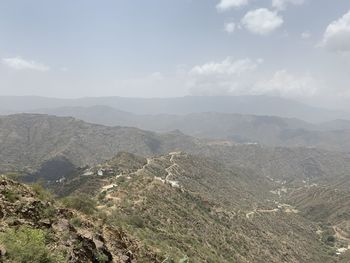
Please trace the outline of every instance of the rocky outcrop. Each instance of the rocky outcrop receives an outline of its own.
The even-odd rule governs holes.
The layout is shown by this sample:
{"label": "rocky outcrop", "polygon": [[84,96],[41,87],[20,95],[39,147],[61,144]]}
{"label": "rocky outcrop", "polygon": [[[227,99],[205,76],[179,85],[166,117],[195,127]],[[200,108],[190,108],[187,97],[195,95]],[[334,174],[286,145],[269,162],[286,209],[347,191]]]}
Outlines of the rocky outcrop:
{"label": "rocky outcrop", "polygon": [[[104,225],[100,220],[94,219],[73,210],[59,207],[57,203],[49,198],[45,198],[41,196],[29,187],[8,179],[4,177],[0,177],[0,233],[6,232],[10,229],[17,229],[21,226],[27,226],[34,229],[41,229],[50,234],[50,239],[48,242],[48,246],[52,252],[64,252],[67,262],[81,263],[92,262],[115,262],[119,263],[154,262],[158,262],[156,254],[144,249],[139,242],[131,237],[123,230]],[[0,262],[6,258],[6,247],[0,243]]]}

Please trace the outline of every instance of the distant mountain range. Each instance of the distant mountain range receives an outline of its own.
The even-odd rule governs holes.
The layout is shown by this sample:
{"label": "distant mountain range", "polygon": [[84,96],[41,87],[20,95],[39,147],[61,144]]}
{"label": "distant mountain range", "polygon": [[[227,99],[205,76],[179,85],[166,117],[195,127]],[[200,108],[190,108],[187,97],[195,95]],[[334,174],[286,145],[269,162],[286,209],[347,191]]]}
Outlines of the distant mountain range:
{"label": "distant mountain range", "polygon": [[109,106],[124,111],[137,114],[174,114],[179,115],[195,113],[209,112],[228,113],[257,115],[272,116],[277,116],[291,118],[296,118],[311,122],[318,122],[331,121],[337,119],[350,119],[350,113],[325,109],[310,106],[291,100],[277,97],[261,96],[227,96],[217,97],[219,96],[202,97],[194,96],[174,98],[134,98],[110,97],[65,99],[38,97],[10,97],[2,96],[0,100],[1,109],[6,113],[12,112],[15,113],[31,111],[38,109],[64,107],[88,107],[98,105]]}
{"label": "distant mountain range", "polygon": [[83,166],[89,164],[95,164],[110,158],[120,151],[126,151],[146,156],[168,152],[174,150],[178,147],[184,148],[193,146],[196,142],[191,137],[178,133],[158,134],[133,128],[115,127],[109,127],[95,124],[91,124],[69,117],[56,117],[44,115],[32,114],[20,114],[0,117],[0,171],[23,170],[36,170],[43,162],[59,158],[59,162],[62,162],[63,158],[68,160],[75,166]]}
{"label": "distant mountain range", "polygon": [[243,167],[268,174],[272,177],[295,179],[300,178],[322,177],[345,174],[350,171],[350,159],[349,154],[328,151],[320,149],[302,147],[284,148],[278,148],[249,144],[237,144],[224,140],[206,140],[188,136],[178,131],[167,133],[156,133],[128,127],[111,127],[88,123],[69,117],[59,117],[36,114],[19,114],[0,117],[0,171],[24,170],[30,173],[39,170],[44,174],[50,174],[55,179],[65,170],[70,171],[72,167],[82,167],[86,165],[94,165],[111,158],[119,152],[125,151],[143,156],[151,156],[168,153],[174,151],[184,151],[194,154],[198,154],[219,160],[227,165],[232,165],[236,167]]}
{"label": "distant mountain range", "polygon": [[337,151],[350,151],[350,121],[344,120],[336,120],[316,124],[293,118],[285,118],[273,116],[266,116],[208,112],[206,113],[195,113],[184,115],[158,114],[159,115],[139,115],[118,110],[108,106],[93,106],[89,107],[67,107],[40,109],[35,110],[33,112],[59,116],[71,116],[92,123],[110,126],[120,126],[135,127],[156,132],[170,132],[175,130],[179,130],[185,134],[199,138],[206,139],[214,139],[225,140],[236,143],[257,143],[270,146],[313,147],[322,148]]}

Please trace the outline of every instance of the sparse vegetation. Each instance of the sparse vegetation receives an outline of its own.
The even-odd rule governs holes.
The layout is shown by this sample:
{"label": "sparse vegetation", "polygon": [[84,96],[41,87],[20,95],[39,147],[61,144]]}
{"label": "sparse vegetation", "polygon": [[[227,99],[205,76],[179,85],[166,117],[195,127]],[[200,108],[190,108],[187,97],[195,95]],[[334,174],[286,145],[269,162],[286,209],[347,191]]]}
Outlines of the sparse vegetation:
{"label": "sparse vegetation", "polygon": [[145,225],[144,221],[142,217],[138,215],[133,215],[128,218],[130,224],[138,228],[143,228]]}
{"label": "sparse vegetation", "polygon": [[99,193],[98,196],[98,201],[102,202],[105,198],[107,194],[107,191],[103,191]]}
{"label": "sparse vegetation", "polygon": [[97,257],[96,258],[97,262],[100,263],[105,263],[109,262],[109,260],[108,256],[102,253],[98,253]]}
{"label": "sparse vegetation", "polygon": [[70,221],[71,224],[76,227],[80,227],[82,226],[82,222],[80,218],[78,217],[73,217]]}
{"label": "sparse vegetation", "polygon": [[75,209],[88,215],[92,215],[96,210],[96,201],[95,201],[90,197],[86,195],[74,195],[76,196],[72,196],[64,198],[61,200],[63,204],[67,207],[74,209]]}
{"label": "sparse vegetation", "polygon": [[19,199],[19,195],[17,193],[7,190],[3,191],[1,194],[6,198],[4,199],[12,203]]}
{"label": "sparse vegetation", "polygon": [[[1,185],[0,218],[5,217],[6,223],[2,229],[3,235],[16,234],[10,231],[26,226],[45,235],[43,239],[33,241],[37,247],[45,246],[44,255],[56,261],[55,247],[68,249],[68,254],[84,262],[109,262],[112,256],[121,255],[126,258],[129,254],[140,262],[175,263],[202,262],[214,263],[253,262],[258,258],[262,262],[298,262],[305,259],[315,262],[330,262],[349,245],[350,214],[347,208],[349,203],[348,178],[346,171],[350,171],[347,157],[341,154],[325,152],[315,149],[303,149],[269,148],[244,145],[206,145],[199,141],[194,147],[188,138],[190,151],[197,153],[201,156],[178,152],[150,157],[156,151],[166,151],[168,134],[159,139],[156,135],[141,132],[142,136],[152,136],[146,140],[143,150],[133,151],[145,153],[146,158],[123,152],[112,159],[87,168],[76,169],[70,176],[59,182],[54,180],[49,184],[61,198],[59,202],[38,183],[29,188],[11,181]],[[78,144],[77,149],[78,159],[94,161],[86,148],[86,156],[81,158]],[[104,154],[103,158],[112,154],[115,145],[111,143],[108,154]],[[13,252],[8,249],[7,260],[12,262]],[[99,169],[104,171],[104,176],[96,176]],[[84,131],[89,129],[90,125],[82,123]],[[177,134],[172,134],[172,139],[177,140]],[[276,189],[284,189],[279,195]],[[30,231],[29,235],[40,236]],[[92,145],[97,148],[106,146]],[[2,244],[7,248],[10,244]]]}
{"label": "sparse vegetation", "polygon": [[40,200],[44,201],[48,200],[52,200],[53,199],[52,195],[49,191],[45,189],[41,183],[34,183],[36,184],[32,184],[31,186],[33,190],[36,194]]}
{"label": "sparse vegetation", "polygon": [[46,239],[46,232],[42,230],[38,229],[34,229],[26,226],[21,226],[17,229],[8,229],[5,233],[0,233],[0,242],[4,245],[6,249],[5,262],[28,263],[36,262],[37,263],[61,263],[66,262],[61,254],[50,251],[47,246]]}

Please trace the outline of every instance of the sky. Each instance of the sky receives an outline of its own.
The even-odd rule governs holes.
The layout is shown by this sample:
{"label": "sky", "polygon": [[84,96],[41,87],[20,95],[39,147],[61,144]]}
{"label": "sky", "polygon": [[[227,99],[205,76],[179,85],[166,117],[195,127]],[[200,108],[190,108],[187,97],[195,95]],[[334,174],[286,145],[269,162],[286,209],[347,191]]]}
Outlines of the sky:
{"label": "sky", "polygon": [[145,1],[125,0],[0,0],[0,95],[33,95],[68,98],[102,96],[147,97],[174,97],[192,95],[267,95],[284,97],[327,107],[340,108],[350,108],[350,32],[350,0],[149,0]]}

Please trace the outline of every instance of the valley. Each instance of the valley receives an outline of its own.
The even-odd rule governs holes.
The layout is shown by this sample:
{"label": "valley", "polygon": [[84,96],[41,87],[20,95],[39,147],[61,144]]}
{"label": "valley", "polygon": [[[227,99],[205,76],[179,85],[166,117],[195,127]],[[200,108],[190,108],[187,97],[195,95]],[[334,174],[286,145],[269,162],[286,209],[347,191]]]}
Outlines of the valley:
{"label": "valley", "polygon": [[0,0],[0,263],[350,263],[350,1],[308,0],[196,0],[90,1],[82,0],[38,1]]}
{"label": "valley", "polygon": [[[100,224],[102,228],[120,229],[133,240],[137,240],[141,255],[135,254],[135,262],[160,262],[188,260],[192,262],[345,262],[349,259],[350,218],[347,211],[350,193],[347,188],[350,169],[350,156],[346,153],[306,147],[274,147],[257,144],[222,143],[218,140],[200,139],[179,132],[159,133],[145,131],[133,128],[111,127],[87,123],[72,118],[33,114],[3,116],[1,120],[2,151],[0,157],[2,173],[23,182],[40,182],[56,196],[58,204],[74,211],[81,209]],[[113,262],[127,262],[112,254]],[[12,229],[14,225],[1,223],[7,229]],[[77,231],[88,231],[83,227],[77,225]],[[146,253],[151,253],[153,259],[147,259]],[[91,203],[86,210],[87,201]]]}

